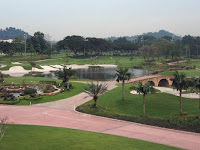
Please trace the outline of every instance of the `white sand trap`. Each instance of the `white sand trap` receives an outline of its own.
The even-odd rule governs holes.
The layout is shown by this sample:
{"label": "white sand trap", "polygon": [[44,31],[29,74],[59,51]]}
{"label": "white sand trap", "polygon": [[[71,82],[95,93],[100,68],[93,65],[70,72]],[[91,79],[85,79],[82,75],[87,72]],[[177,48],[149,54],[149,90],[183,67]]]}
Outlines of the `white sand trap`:
{"label": "white sand trap", "polygon": [[13,77],[20,77],[24,76],[24,75],[29,73],[30,71],[31,70],[26,70],[21,66],[15,66],[11,67],[9,70],[5,71],[2,71],[3,74],[7,74]]}
{"label": "white sand trap", "polygon": [[105,64],[97,65],[99,64],[95,65],[86,64],[84,65],[79,65],[74,64],[70,65],[66,65],[69,69],[71,67],[73,69],[88,69],[90,65],[91,66],[98,66],[106,68],[116,68],[117,66],[118,65]]}
{"label": "white sand trap", "polygon": [[12,62],[12,64],[17,65],[19,65],[23,63],[16,62]]}
{"label": "white sand trap", "polygon": [[40,67],[44,69],[33,68],[33,71],[38,72],[49,73],[51,71],[55,71],[60,70],[58,68],[54,68],[50,66],[45,66],[47,65],[43,66],[41,65]]}
{"label": "white sand trap", "polygon": [[0,64],[0,68],[3,68],[7,66],[7,65]]}
{"label": "white sand trap", "polygon": [[133,90],[129,93],[136,95],[140,94],[136,92],[138,91]]}

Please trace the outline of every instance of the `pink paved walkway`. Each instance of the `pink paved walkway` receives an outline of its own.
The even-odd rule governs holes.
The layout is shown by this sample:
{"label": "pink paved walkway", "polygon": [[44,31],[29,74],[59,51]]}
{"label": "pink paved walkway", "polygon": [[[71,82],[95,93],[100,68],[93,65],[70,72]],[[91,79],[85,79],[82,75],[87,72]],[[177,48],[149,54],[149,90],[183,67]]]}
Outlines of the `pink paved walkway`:
{"label": "pink paved walkway", "polygon": [[191,133],[155,127],[134,123],[109,119],[95,116],[83,114],[67,110],[54,109],[50,108],[44,108],[32,106],[10,106],[0,105],[0,117],[7,116],[10,122],[17,124],[39,125],[61,127],[70,128],[83,130],[116,135],[148,141],[178,147],[185,149],[198,150],[200,149],[200,134]]}
{"label": "pink paved walkway", "polygon": [[[168,145],[185,149],[196,150],[200,150],[200,134],[193,133],[174,130],[150,126],[129,122],[116,120],[95,116],[79,113],[73,110],[74,105],[72,101],[78,105],[83,103],[79,101],[87,101],[91,98],[84,98],[84,92],[78,95],[67,99],[49,103],[39,105],[29,106],[20,106],[0,105],[0,117],[8,117],[10,122],[17,124],[38,125],[50,126],[70,128],[96,132],[122,136],[137,139]],[[110,90],[116,86],[114,84],[110,84]],[[66,104],[66,107],[62,106]]]}

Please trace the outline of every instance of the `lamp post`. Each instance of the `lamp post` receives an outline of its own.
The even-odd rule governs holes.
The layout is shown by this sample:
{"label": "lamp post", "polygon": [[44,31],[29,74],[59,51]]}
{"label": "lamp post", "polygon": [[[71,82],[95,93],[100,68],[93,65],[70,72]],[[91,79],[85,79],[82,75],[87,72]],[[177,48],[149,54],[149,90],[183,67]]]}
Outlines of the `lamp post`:
{"label": "lamp post", "polygon": [[25,59],[26,57],[26,46],[27,34],[24,34],[25,46]]}

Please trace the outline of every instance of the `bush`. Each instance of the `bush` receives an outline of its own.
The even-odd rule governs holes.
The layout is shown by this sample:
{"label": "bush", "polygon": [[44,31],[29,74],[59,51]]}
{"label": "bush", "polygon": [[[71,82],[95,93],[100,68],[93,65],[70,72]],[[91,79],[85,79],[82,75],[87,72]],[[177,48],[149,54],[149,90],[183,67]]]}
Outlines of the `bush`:
{"label": "bush", "polygon": [[35,89],[30,88],[26,88],[22,93],[21,95],[24,95],[22,96],[27,95],[32,95],[32,96],[36,94],[37,92],[37,90]]}
{"label": "bush", "polygon": [[52,85],[46,84],[48,85],[44,85],[43,84],[42,89],[44,93],[49,93],[54,91],[55,89]]}
{"label": "bush", "polygon": [[68,90],[72,89],[72,84],[70,83],[61,83],[60,86],[65,88],[65,90]]}

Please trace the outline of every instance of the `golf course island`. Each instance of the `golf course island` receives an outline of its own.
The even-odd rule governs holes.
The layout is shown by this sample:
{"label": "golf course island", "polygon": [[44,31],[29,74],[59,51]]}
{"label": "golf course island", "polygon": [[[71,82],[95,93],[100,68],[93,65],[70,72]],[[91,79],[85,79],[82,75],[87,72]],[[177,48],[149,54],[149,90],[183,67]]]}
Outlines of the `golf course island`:
{"label": "golf course island", "polygon": [[[111,6],[110,1],[105,3],[101,9],[100,3],[91,10],[84,5],[87,1],[79,3],[85,10],[81,13],[71,9],[71,3],[61,2],[63,6],[56,10],[57,2],[46,10],[46,6],[50,6],[53,2],[49,2],[42,7],[38,5],[34,15],[30,10],[32,6],[37,6],[29,2],[28,6],[14,12],[23,18],[23,14],[16,12],[24,10],[34,21],[27,24],[25,29],[31,28],[30,33],[11,27],[4,29],[0,29],[0,150],[108,150],[173,150],[177,149],[200,150],[200,37],[189,35],[182,36],[163,30],[156,32],[149,32],[132,36],[120,36],[127,34],[124,29],[128,29],[127,18],[134,14],[128,6],[122,9],[127,15],[115,14],[120,10],[122,4],[117,1],[111,4],[119,9],[106,11]],[[100,24],[99,19],[103,20],[120,31],[119,36],[99,38],[106,34],[107,26],[98,27],[93,34],[93,29],[80,22],[85,21],[95,24]],[[36,14],[37,18],[43,16],[42,21],[38,19],[38,28],[47,32],[52,25],[60,26],[50,32],[57,38],[53,40],[51,36],[40,31],[35,31],[37,27],[29,24],[34,24]],[[87,10],[90,14],[94,21],[85,20],[80,16]],[[70,18],[78,17],[78,22],[72,23]],[[86,35],[82,30],[87,28],[91,28]],[[62,23],[61,19],[69,19],[69,23]],[[48,22],[50,17],[56,22]],[[153,24],[159,24],[154,22],[155,17],[151,19]],[[102,13],[108,17],[100,17]],[[67,28],[60,31],[63,26]],[[100,8],[101,12],[95,13]],[[111,17],[109,11],[113,12]],[[121,20],[114,20],[121,17]],[[21,24],[23,19],[16,26]],[[150,26],[146,21],[145,25]],[[111,29],[108,35],[112,34]],[[17,18],[12,18],[17,22]],[[129,31],[129,35],[134,32]],[[159,13],[155,12],[157,17]],[[79,33],[84,35],[75,35]]]}

